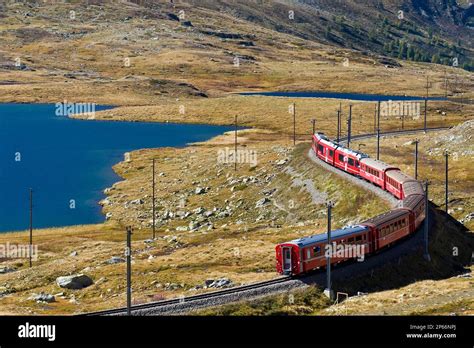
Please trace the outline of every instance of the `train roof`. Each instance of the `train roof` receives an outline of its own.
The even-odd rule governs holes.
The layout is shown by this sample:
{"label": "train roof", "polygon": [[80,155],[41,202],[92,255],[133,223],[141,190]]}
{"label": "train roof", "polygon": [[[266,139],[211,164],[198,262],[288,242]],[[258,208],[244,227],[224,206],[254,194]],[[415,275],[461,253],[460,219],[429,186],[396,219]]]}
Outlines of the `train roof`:
{"label": "train roof", "polygon": [[359,151],[354,150],[344,147],[338,147],[338,151],[340,151],[344,153],[355,157],[360,160],[360,159],[369,157],[368,155]]}
{"label": "train roof", "polygon": [[[293,240],[288,243],[297,245],[299,247],[305,247],[317,243],[327,241],[327,233],[321,233],[323,234],[312,235],[314,236],[305,237]],[[352,226],[347,228],[331,231],[331,239],[342,237],[361,232],[364,232],[368,230],[368,226],[355,225],[357,226]]]}
{"label": "train roof", "polygon": [[319,142],[328,146],[334,149],[336,149],[338,146],[339,145],[332,142],[332,141],[324,139],[321,139]]}
{"label": "train roof", "polygon": [[398,218],[408,213],[406,209],[396,208],[398,209],[391,210],[387,212],[372,218],[362,223],[362,225],[368,224],[372,224],[377,226]]}
{"label": "train roof", "polygon": [[416,181],[415,179],[405,174],[399,170],[391,170],[386,173],[387,177],[391,178],[398,182],[402,184],[409,181]]}
{"label": "train roof", "polygon": [[408,181],[402,184],[402,185],[404,193],[405,196],[416,195],[424,195],[424,191],[422,183],[418,181]]}
{"label": "train roof", "polygon": [[319,140],[324,139],[322,140],[330,141],[330,140],[325,134],[320,132],[317,132],[313,135]]}
{"label": "train roof", "polygon": [[413,194],[408,196],[402,201],[402,207],[404,208],[408,208],[412,210],[422,201],[426,198],[425,197],[424,195],[417,194]]}
{"label": "train roof", "polygon": [[379,160],[368,157],[362,159],[361,162],[370,167],[381,171],[384,172],[389,169],[400,169]]}

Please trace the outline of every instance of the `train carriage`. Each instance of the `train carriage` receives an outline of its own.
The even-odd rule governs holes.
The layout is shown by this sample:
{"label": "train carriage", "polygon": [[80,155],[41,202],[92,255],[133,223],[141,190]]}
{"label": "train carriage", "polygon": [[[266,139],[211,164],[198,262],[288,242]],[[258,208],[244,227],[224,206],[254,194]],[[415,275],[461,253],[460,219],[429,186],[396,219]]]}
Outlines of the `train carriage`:
{"label": "train carriage", "polygon": [[405,198],[403,187],[410,188],[416,186],[417,181],[413,178],[403,173],[399,170],[391,170],[386,173],[385,182],[385,186],[387,191],[388,191],[401,200]]}
{"label": "train carriage", "polygon": [[413,180],[405,181],[402,185],[402,186],[404,197],[408,197],[411,195],[424,195],[424,190],[422,184],[414,179]]}
{"label": "train carriage", "polygon": [[[326,266],[326,257],[327,233],[326,233],[298,239],[285,243],[280,244],[276,246],[277,271],[282,274],[291,274],[293,275],[308,272]],[[342,262],[352,258],[360,257],[361,253],[364,255],[372,252],[370,236],[370,229],[366,226],[354,226],[349,228],[337,230],[331,232],[331,245],[334,253],[331,257],[331,264]]]}
{"label": "train carriage", "polygon": [[381,161],[367,157],[360,160],[360,169],[359,176],[371,182],[385,190],[385,180],[386,173],[390,170],[399,170],[399,168],[389,165]]}
{"label": "train carriage", "polygon": [[338,144],[331,142],[325,135],[321,133],[317,133],[314,137],[313,145],[313,149],[318,157],[329,164],[334,165],[335,153],[336,149],[338,148]]}
{"label": "train carriage", "polygon": [[398,208],[368,220],[360,224],[370,228],[372,232],[372,248],[376,250],[380,249],[410,234],[410,213],[408,209],[402,208]]}
{"label": "train carriage", "polygon": [[360,163],[361,159],[369,157],[366,154],[346,148],[340,146],[336,149],[335,153],[334,166],[335,166],[351,174],[355,175],[359,175],[360,169]]}
{"label": "train carriage", "polygon": [[411,194],[402,201],[402,207],[410,210],[410,232],[412,233],[417,230],[425,218],[425,196],[421,194]]}

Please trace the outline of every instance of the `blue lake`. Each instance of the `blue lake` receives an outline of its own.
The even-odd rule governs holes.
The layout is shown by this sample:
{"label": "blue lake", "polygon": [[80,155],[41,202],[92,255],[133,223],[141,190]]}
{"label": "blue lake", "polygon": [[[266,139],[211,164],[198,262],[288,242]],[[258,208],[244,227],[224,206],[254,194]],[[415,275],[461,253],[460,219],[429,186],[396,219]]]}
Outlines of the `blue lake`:
{"label": "blue lake", "polygon": [[[98,201],[104,197],[103,190],[121,179],[112,170],[113,165],[123,160],[125,152],[143,148],[171,147],[182,147],[191,142],[203,141],[235,128],[229,126],[189,125],[154,123],[120,122],[75,120],[62,116],[56,116],[55,104],[0,104],[0,231],[25,230],[29,225],[29,187],[34,191],[34,227],[38,228],[96,223],[104,221]],[[75,209],[70,208],[70,200],[75,200]],[[108,108],[96,106],[96,111]]]}
{"label": "blue lake", "polygon": [[[238,93],[241,95],[257,95],[264,96],[283,97],[306,98],[320,98],[341,99],[345,99],[363,101],[386,101],[393,100],[391,101],[412,100],[424,100],[424,97],[412,96],[388,95],[367,94],[349,93],[325,92],[283,92],[248,92]],[[446,100],[446,98],[442,97],[429,97],[428,100]]]}

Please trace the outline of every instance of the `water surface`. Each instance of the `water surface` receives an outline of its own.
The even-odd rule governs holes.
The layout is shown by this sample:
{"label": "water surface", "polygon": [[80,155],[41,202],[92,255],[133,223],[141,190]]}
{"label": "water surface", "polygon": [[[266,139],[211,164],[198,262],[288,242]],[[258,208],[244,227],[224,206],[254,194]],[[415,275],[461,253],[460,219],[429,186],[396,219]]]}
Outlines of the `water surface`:
{"label": "water surface", "polygon": [[[98,201],[104,197],[103,190],[121,179],[112,170],[113,165],[123,160],[125,152],[143,148],[170,147],[182,147],[191,142],[203,141],[233,129],[233,127],[217,126],[130,122],[95,121],[77,120],[55,115],[55,105],[47,104],[0,104],[0,232],[27,229],[29,225],[29,188],[33,188],[34,214],[34,228],[96,223],[104,221]],[[71,209],[71,200],[74,200],[75,208]],[[97,111],[108,107],[96,107]]]}
{"label": "water surface", "polygon": [[[241,95],[257,95],[264,96],[283,97],[306,98],[320,98],[341,99],[345,99],[363,101],[390,101],[388,100],[397,101],[424,100],[424,97],[416,96],[387,95],[369,94],[349,93],[327,92],[321,92],[315,91],[313,92],[248,92],[238,93]],[[446,98],[442,97],[429,97],[428,100],[446,100]]]}

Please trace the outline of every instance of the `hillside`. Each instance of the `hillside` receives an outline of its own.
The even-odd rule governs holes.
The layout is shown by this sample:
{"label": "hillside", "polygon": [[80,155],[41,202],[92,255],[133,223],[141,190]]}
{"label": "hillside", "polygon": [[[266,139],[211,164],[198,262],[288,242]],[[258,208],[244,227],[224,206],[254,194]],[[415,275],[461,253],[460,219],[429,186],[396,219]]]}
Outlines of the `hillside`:
{"label": "hillside", "polygon": [[[362,4],[353,1],[343,2],[348,6],[337,6],[329,3],[288,1],[189,1],[175,2],[139,1],[140,5],[128,2],[73,1],[66,3],[36,1],[3,3],[0,25],[0,101],[45,101],[56,102],[63,99],[119,105],[148,105],[163,101],[168,103],[179,98],[210,98],[244,90],[317,90],[424,95],[427,75],[430,75],[430,95],[452,95],[472,91],[472,77],[459,67],[472,60],[472,46],[468,38],[469,28],[454,17],[449,20],[421,18],[409,4],[405,21],[399,23],[395,6],[388,2],[375,6],[372,1]],[[459,55],[459,66],[446,69],[441,65],[398,59],[422,54],[421,61],[429,61],[439,50],[440,60]],[[381,56],[385,46],[390,46],[395,59]],[[413,30],[409,23],[423,23],[423,29]],[[419,48],[407,49],[410,41],[419,43]],[[294,19],[288,19],[289,11],[293,11]],[[460,7],[455,13],[464,13]],[[353,83],[362,80],[364,84]]]}

